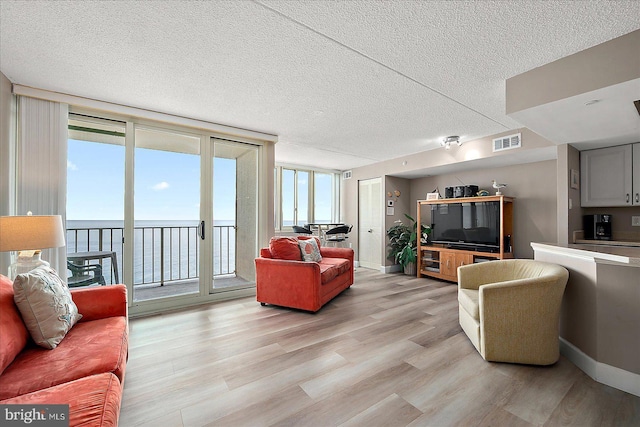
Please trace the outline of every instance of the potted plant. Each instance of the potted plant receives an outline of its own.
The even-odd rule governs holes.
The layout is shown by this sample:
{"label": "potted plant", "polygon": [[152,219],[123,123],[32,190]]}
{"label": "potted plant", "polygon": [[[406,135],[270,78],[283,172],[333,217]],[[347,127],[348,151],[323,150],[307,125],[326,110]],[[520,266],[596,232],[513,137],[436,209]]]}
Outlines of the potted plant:
{"label": "potted plant", "polygon": [[[416,275],[417,245],[417,222],[409,215],[405,214],[406,218],[411,221],[411,225],[406,225],[400,220],[395,221],[394,225],[388,229],[386,233],[389,240],[388,245],[390,249],[387,257],[402,266],[405,274],[412,275]],[[421,225],[421,242],[426,243],[431,230],[430,227]]]}

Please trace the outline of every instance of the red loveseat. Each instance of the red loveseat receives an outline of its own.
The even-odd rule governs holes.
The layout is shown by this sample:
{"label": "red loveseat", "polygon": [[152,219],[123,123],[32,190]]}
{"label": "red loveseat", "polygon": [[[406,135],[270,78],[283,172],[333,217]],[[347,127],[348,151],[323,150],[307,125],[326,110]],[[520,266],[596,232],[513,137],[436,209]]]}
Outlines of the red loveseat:
{"label": "red loveseat", "polygon": [[260,257],[255,259],[256,271],[256,285],[257,301],[263,305],[269,304],[315,312],[332,299],[353,284],[354,280],[353,262],[354,258],[354,250],[347,248],[319,247],[319,251],[322,258],[319,262],[303,261],[296,238],[283,237],[272,239],[269,247],[260,249]]}
{"label": "red loveseat", "polygon": [[7,277],[0,275],[0,404],[69,404],[69,426],[117,426],[118,422],[128,350],[128,328],[126,287],[122,285],[107,286],[72,290],[71,295],[82,317],[68,332],[56,348],[50,350],[38,346],[32,341],[13,298],[13,283]]}

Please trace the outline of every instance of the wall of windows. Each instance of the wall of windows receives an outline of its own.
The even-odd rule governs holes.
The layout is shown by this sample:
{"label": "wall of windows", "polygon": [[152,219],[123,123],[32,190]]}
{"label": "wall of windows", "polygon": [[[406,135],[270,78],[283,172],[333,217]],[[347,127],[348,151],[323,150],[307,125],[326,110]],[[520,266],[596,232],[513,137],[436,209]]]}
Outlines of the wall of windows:
{"label": "wall of windows", "polygon": [[275,167],[275,181],[276,187],[274,192],[275,202],[275,230],[290,231],[293,225],[304,225],[308,223],[334,223],[339,221],[339,187],[340,173],[336,171],[316,170],[281,165]]}

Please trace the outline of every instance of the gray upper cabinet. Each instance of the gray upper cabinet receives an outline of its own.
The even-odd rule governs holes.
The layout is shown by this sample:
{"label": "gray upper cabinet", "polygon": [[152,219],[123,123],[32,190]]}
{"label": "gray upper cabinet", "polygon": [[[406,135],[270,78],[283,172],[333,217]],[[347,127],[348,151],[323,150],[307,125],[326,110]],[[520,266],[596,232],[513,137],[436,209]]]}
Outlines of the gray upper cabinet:
{"label": "gray upper cabinet", "polygon": [[[640,144],[630,144],[600,149],[588,150],[580,152],[581,166],[581,207],[606,207],[640,205],[640,194],[638,194],[638,202],[635,202],[636,193],[640,193]],[[634,176],[633,164],[637,165]]]}
{"label": "gray upper cabinet", "polygon": [[640,143],[636,143],[638,144],[633,144],[633,163],[632,167],[633,171],[633,184],[632,189],[633,193],[632,204],[640,207]]}

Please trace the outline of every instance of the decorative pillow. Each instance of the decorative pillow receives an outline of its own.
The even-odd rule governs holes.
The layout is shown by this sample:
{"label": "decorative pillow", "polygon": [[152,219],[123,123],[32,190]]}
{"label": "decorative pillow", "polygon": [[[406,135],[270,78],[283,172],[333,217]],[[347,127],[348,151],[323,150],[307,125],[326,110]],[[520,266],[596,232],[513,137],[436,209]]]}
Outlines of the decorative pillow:
{"label": "decorative pillow", "polygon": [[300,249],[298,245],[298,241],[294,238],[286,237],[271,237],[269,244],[269,248],[271,252],[273,258],[278,259],[300,261],[302,260]]}
{"label": "decorative pillow", "polygon": [[307,240],[312,239],[316,241],[318,247],[322,246],[321,245],[319,238],[315,236],[304,236],[300,235],[302,236],[297,236],[297,239],[300,240]]}
{"label": "decorative pillow", "polygon": [[61,341],[74,324],[83,316],[79,314],[68,288],[54,270],[47,266],[41,266],[27,273],[19,274],[16,278],[13,285],[15,302],[19,309],[25,324],[36,344],[49,349],[54,349]]}
{"label": "decorative pillow", "polygon": [[298,241],[302,255],[304,261],[320,262],[322,259],[318,245],[315,239],[304,239]]}

